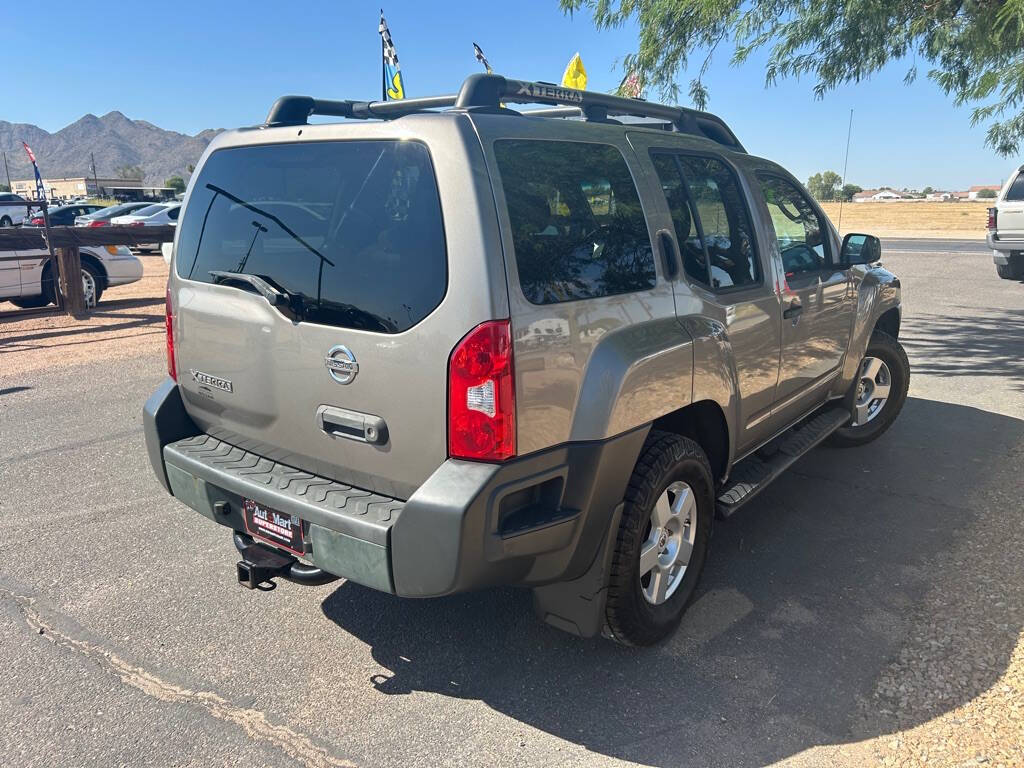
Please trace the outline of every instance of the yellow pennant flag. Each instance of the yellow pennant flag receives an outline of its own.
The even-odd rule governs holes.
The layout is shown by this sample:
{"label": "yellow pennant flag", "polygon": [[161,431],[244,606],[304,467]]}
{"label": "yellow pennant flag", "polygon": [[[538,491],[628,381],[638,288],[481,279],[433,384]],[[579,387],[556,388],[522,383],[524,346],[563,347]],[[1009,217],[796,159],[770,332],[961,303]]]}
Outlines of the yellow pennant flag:
{"label": "yellow pennant flag", "polygon": [[561,83],[563,86],[575,89],[585,90],[587,82],[587,75],[580,55],[577,51],[567,64]]}

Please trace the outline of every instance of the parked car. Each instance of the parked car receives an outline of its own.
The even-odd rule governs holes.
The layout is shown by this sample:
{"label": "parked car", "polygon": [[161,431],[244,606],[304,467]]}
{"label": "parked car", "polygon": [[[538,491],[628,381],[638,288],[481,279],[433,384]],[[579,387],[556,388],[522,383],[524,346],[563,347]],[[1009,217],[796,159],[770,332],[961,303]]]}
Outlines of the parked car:
{"label": "parked car", "polygon": [[119,226],[162,226],[175,223],[177,221],[181,206],[179,203],[157,203],[133,211],[129,213],[116,216],[111,219],[111,224]]}
{"label": "parked car", "polygon": [[1024,280],[1024,166],[1020,166],[1010,177],[1000,192],[995,205],[988,210],[988,222],[987,243],[992,250],[998,276],[1003,279]]}
{"label": "parked car", "polygon": [[26,204],[26,199],[20,195],[12,193],[0,193],[0,228],[5,227],[17,226],[22,224],[27,216],[28,210]]}
{"label": "parked car", "polygon": [[108,226],[112,218],[134,212],[142,208],[149,207],[153,203],[145,202],[130,202],[107,207],[89,214],[76,217],[75,222],[75,226],[97,227]]}
{"label": "parked car", "polygon": [[[840,235],[800,182],[778,164],[748,155],[725,122],[708,113],[483,74],[467,78],[449,111],[423,112],[416,99],[373,110],[363,103],[284,97],[272,109],[262,130],[221,133],[204,153],[179,225],[167,290],[167,377],[143,409],[148,456],[161,483],[178,500],[230,531],[241,554],[236,578],[253,589],[279,576],[310,585],[341,577],[402,597],[433,597],[504,584],[532,587],[537,615],[563,630],[639,646],[655,642],[675,630],[707,560],[713,517],[732,515],[817,444],[862,446],[887,431],[904,404],[911,372],[900,342],[900,280],[879,265],[881,245],[873,235]],[[350,117],[345,123],[306,125],[310,113]],[[527,114],[499,106],[525,102],[557,106]]]}
{"label": "parked car", "polygon": [[[41,307],[54,302],[54,271],[47,249],[0,251],[0,301],[7,300],[22,308]],[[143,269],[141,261],[125,246],[89,247],[80,248],[83,289],[87,306],[95,306],[108,288],[138,281],[142,277]]]}
{"label": "parked car", "polygon": [[[105,206],[93,204],[70,204],[48,209],[48,216],[51,226],[73,226],[77,218],[103,210]],[[43,227],[45,222],[42,212],[34,212],[29,220],[25,222],[25,226]]]}

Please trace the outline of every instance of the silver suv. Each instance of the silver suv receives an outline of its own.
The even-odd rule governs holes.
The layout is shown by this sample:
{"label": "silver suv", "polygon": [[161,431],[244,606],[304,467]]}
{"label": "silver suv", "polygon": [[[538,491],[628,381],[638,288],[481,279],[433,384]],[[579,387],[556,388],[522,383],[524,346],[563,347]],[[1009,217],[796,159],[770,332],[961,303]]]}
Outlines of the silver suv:
{"label": "silver suv", "polygon": [[[746,153],[725,122],[707,113],[488,75],[474,75],[457,95],[384,103],[281,98],[261,126],[224,133],[212,142],[191,180],[174,245],[167,299],[168,377],[144,407],[145,434],[151,463],[165,488],[190,508],[233,531],[242,585],[267,588],[275,576],[313,585],[341,577],[396,595],[425,598],[507,583],[533,588],[538,616],[567,631],[643,646],[674,630],[706,564],[713,517],[731,515],[818,442],[857,446],[876,438],[894,421],[906,397],[910,370],[900,343],[900,282],[877,264],[880,242],[869,235],[839,236],[819,207],[784,168]],[[348,117],[336,124],[306,124],[312,114]],[[519,112],[515,104],[549,105]]]}

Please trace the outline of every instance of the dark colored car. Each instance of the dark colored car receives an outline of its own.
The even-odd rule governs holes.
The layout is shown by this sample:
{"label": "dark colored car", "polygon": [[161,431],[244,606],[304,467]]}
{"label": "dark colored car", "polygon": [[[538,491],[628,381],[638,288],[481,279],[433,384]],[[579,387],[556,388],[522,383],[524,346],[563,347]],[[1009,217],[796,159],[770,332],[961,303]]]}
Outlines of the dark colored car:
{"label": "dark colored car", "polygon": [[[51,226],[74,226],[77,217],[89,215],[104,210],[106,206],[91,204],[70,204],[50,209],[48,213]],[[35,212],[25,225],[40,227],[44,226],[44,220],[42,212]]]}

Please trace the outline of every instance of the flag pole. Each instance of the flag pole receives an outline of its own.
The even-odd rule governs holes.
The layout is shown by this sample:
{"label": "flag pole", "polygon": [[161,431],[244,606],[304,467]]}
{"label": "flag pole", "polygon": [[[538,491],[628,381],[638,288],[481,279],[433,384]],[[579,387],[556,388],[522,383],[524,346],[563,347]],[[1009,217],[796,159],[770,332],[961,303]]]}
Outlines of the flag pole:
{"label": "flag pole", "polygon": [[[381,39],[381,57],[382,79],[382,90],[381,101],[387,101],[387,78],[385,58],[385,44],[383,35],[380,35]],[[383,19],[383,9],[380,10],[381,19]]]}
{"label": "flag pole", "polygon": [[[845,187],[847,174],[850,144],[852,132],[853,109],[851,107],[848,129],[848,135],[844,165],[844,170],[841,185]],[[841,236],[842,231],[841,229],[842,213],[844,201],[842,193],[840,193],[840,204],[837,228]]]}

